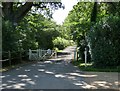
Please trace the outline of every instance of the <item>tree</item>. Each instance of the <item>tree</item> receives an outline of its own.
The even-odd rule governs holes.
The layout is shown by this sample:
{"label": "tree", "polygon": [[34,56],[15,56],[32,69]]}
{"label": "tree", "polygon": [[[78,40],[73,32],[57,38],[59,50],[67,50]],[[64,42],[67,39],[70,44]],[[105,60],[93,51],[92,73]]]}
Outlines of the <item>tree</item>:
{"label": "tree", "polygon": [[[108,66],[111,65],[116,65],[115,62],[118,63],[117,59],[118,60],[119,60],[118,55],[117,55],[113,57],[115,50],[119,49],[118,44],[114,42],[113,41],[114,38],[118,40],[116,41],[120,41],[117,38],[119,34],[117,30],[116,29],[118,28],[119,24],[119,18],[118,18],[120,15],[120,2],[116,3],[96,3],[98,2],[90,3],[83,3],[79,2],[78,4],[74,6],[73,10],[71,11],[70,12],[64,23],[65,26],[69,26],[70,28],[70,29],[68,28],[71,32],[73,35],[73,39],[77,41],[77,44],[80,48],[80,55],[82,55],[84,56],[84,48],[88,45],[90,46],[91,50],[92,59],[96,66],[101,62],[101,65],[104,64]],[[115,49],[113,55],[110,51],[109,54],[108,51],[111,50],[113,51],[112,48],[114,46],[114,47]],[[111,41],[114,43],[112,47],[109,43]],[[106,26],[109,28],[107,29],[103,29],[104,26]],[[113,20],[114,23],[111,22],[110,19]],[[79,56],[83,59],[81,60],[84,60],[84,57],[83,57]],[[115,27],[111,25],[114,24],[115,24]],[[107,48],[104,46],[102,45],[106,45],[107,47]],[[109,37],[108,39],[108,36],[110,34],[111,34]],[[110,37],[110,36],[113,38],[112,40]],[[106,39],[106,43],[105,41],[104,39]],[[92,45],[92,49],[91,47],[90,45]],[[115,48],[115,46],[116,46],[118,47]],[[116,37],[114,35],[115,33]],[[89,38],[90,35],[90,40]],[[110,31],[109,29],[110,27]],[[111,56],[112,54],[112,58]],[[116,62],[115,60],[116,58]],[[91,41],[92,40],[94,41]],[[108,52],[108,55],[107,54]],[[108,57],[105,57],[106,56]]]}
{"label": "tree", "polygon": [[98,6],[97,2],[94,2],[94,4],[91,15],[91,22],[96,22],[97,14],[97,6]]}
{"label": "tree", "polygon": [[[67,29],[70,29],[67,31],[71,31],[71,33],[73,36],[73,40],[77,42],[77,46],[80,47],[79,54],[83,61],[84,59],[84,52],[86,45],[87,47],[87,42],[86,37],[88,30],[89,32],[90,24],[91,12],[93,8],[92,8],[94,5],[94,3],[90,3],[80,2],[72,8],[74,9],[72,10],[71,10],[67,18],[65,19],[64,26],[68,26],[71,27]],[[91,57],[87,58],[90,59],[90,58]],[[89,56],[89,53],[88,54]]]}
{"label": "tree", "polygon": [[[63,7],[61,2],[41,2],[37,3],[36,1],[36,3],[30,2],[21,3],[17,2],[18,3],[12,2],[2,2],[2,7],[3,5],[2,9],[5,20],[8,20],[14,23],[16,23],[20,22],[20,19],[21,21],[24,17],[31,9],[33,7],[37,9],[41,8],[39,9],[43,10],[47,9],[45,10],[50,10],[50,8],[54,9],[57,9],[59,7],[60,8],[64,8],[64,5]],[[49,5],[50,7],[49,9],[48,7]]]}

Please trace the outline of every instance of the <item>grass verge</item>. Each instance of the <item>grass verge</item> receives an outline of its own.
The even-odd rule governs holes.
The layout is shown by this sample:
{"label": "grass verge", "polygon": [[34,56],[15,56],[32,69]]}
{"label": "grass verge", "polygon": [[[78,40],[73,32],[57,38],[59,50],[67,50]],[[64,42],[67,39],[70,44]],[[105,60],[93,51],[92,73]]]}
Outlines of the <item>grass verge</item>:
{"label": "grass verge", "polygon": [[97,68],[93,67],[92,63],[88,63],[86,64],[87,66],[85,68],[85,63],[81,63],[78,61],[72,61],[72,64],[78,67],[79,67],[80,70],[85,71],[98,72],[120,72],[120,65],[119,67],[109,68],[111,67],[103,68]]}

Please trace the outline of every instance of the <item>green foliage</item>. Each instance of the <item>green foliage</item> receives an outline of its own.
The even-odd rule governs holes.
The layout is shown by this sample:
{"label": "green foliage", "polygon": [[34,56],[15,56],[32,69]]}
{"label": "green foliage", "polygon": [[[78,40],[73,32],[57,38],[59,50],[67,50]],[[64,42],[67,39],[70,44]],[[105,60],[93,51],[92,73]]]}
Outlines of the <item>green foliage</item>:
{"label": "green foliage", "polygon": [[54,47],[56,47],[61,50],[70,45],[70,44],[69,40],[63,39],[65,38],[58,37],[57,38],[53,40]]}
{"label": "green foliage", "polygon": [[92,59],[94,62],[94,66],[99,67],[115,66],[116,66],[120,65],[119,62],[120,64],[120,51],[117,50],[120,50],[120,45],[119,47],[120,39],[120,26],[119,28],[120,24],[120,18],[115,16],[110,16],[105,18],[103,18],[105,19],[99,22],[95,24],[97,25],[94,25],[93,30],[89,32],[89,40],[91,48]]}
{"label": "green foliage", "polygon": [[21,35],[22,48],[26,50],[31,49],[35,49],[39,48],[46,49],[50,48],[51,49],[53,48],[53,44],[52,40],[59,35],[59,33],[56,29],[56,25],[57,26],[55,22],[54,22],[49,19],[48,19],[41,15],[35,14],[30,14],[30,13],[24,18],[23,22],[21,22],[17,28],[18,32],[19,31]]}
{"label": "green foliage", "polygon": [[[64,23],[64,26],[70,27],[67,29],[71,32],[73,40],[77,42],[77,46],[80,48],[78,52],[79,52],[79,56],[78,54],[79,59],[83,61],[84,59],[84,53],[85,47],[90,45],[91,48],[90,48],[92,59],[93,62],[94,60],[94,66],[99,67],[114,66],[118,66],[120,62],[117,62],[120,60],[119,57],[120,56],[118,50],[120,50],[119,44],[120,42],[119,38],[120,34],[119,30],[120,30],[119,25],[120,27],[119,11],[120,7],[119,6],[120,3],[99,3],[96,8],[97,10],[97,17],[96,22],[92,23],[90,22],[92,9],[94,5],[92,4],[94,3],[83,3],[79,2],[78,4],[74,6],[73,10],[71,11],[70,12]],[[89,58],[88,56],[88,60],[90,57],[90,53],[88,52]],[[93,27],[93,31],[92,29]],[[113,15],[115,16],[112,16]]]}
{"label": "green foliage", "polygon": [[[68,47],[68,41],[69,43],[69,44],[73,44],[73,43],[70,39],[68,35],[69,35],[69,32],[60,26],[58,24],[57,26],[55,22],[49,19],[44,17],[43,15],[39,14],[28,13],[26,17],[24,17],[23,21],[22,21],[16,26],[15,26],[11,23],[10,22],[8,23],[6,22],[3,26],[3,38],[4,42],[3,43],[5,49],[6,47],[6,50],[4,51],[13,50],[13,48],[18,48],[15,50],[22,50],[35,49],[39,48],[44,49],[53,49],[53,47],[56,47],[53,41],[56,39],[57,41],[56,37],[61,37],[62,39],[61,41],[58,39],[60,42],[61,43],[60,46],[62,45],[62,49],[66,47],[67,45]],[[63,40],[63,44],[62,42]],[[10,49],[7,49],[8,48]]]}
{"label": "green foliage", "polygon": [[[82,58],[82,62],[83,62],[85,58],[84,59],[85,54],[84,56],[85,47],[87,46],[87,41],[85,37],[87,33],[88,30],[89,32],[90,24],[90,18],[92,9],[93,3],[80,2],[72,8],[74,9],[70,11],[69,14],[65,20],[64,25],[64,26],[68,27],[67,30],[70,31],[72,38],[77,44],[78,48],[79,46],[78,55],[79,55],[78,58],[79,56],[78,61],[79,59],[81,60]],[[90,60],[90,56],[89,49],[87,52],[88,56],[87,58],[89,62]]]}
{"label": "green foliage", "polygon": [[11,22],[2,20],[2,50],[5,51],[16,51],[20,48],[18,47],[19,45],[19,37],[18,37],[19,35],[18,31],[15,31],[15,28]]}
{"label": "green foliage", "polygon": [[79,70],[85,71],[98,72],[120,72],[120,66],[116,67],[112,67],[100,68],[94,67],[92,63],[87,63],[87,65],[86,63],[87,67],[85,67],[85,63],[81,63],[80,61],[72,61],[72,64],[79,67],[81,69]]}

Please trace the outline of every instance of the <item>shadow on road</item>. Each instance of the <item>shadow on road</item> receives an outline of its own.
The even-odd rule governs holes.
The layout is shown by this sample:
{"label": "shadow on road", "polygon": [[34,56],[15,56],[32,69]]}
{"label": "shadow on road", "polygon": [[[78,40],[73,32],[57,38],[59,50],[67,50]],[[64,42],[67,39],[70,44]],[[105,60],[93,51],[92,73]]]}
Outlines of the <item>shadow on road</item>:
{"label": "shadow on road", "polygon": [[[94,80],[89,82],[85,80],[87,79],[91,79],[96,78],[100,75],[96,74],[87,74],[84,72],[80,71],[77,67],[73,66],[70,62],[70,58],[72,61],[72,57],[73,53],[72,52],[68,54],[64,54],[64,53],[59,57],[56,59],[50,59],[43,62],[38,62],[24,66],[14,69],[11,70],[3,73],[1,77],[2,79],[2,89],[116,89],[118,85],[117,81],[113,82],[109,82],[105,80],[98,79],[94,81]],[[72,51],[74,50],[72,49],[71,49]]]}
{"label": "shadow on road", "polygon": [[65,64],[62,60],[62,62],[57,62],[45,61],[44,63],[42,62],[38,62],[29,66],[21,67],[12,70],[8,72],[3,73],[2,77],[1,77],[3,82],[2,87],[4,89],[99,89],[97,88],[104,89],[108,89],[113,85],[117,85],[117,82],[111,83],[104,80],[93,81],[91,84],[88,84],[85,80],[85,78],[94,78],[98,76],[99,75],[90,74],[92,75],[88,74],[87,75],[83,72],[79,70],[75,67],[74,67],[69,63]]}

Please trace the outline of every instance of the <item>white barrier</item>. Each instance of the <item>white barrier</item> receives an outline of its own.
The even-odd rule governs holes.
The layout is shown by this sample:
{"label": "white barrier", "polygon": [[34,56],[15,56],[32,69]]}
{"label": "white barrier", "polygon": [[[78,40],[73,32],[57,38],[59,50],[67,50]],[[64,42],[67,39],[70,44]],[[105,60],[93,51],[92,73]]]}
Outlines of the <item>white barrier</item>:
{"label": "white barrier", "polygon": [[[48,52],[48,50],[42,50],[43,49],[31,50],[31,49],[29,49],[29,60],[44,60],[48,58],[55,57],[56,58],[57,57],[57,52],[53,50],[51,50],[51,52]],[[50,51],[50,50],[49,50]]]}

